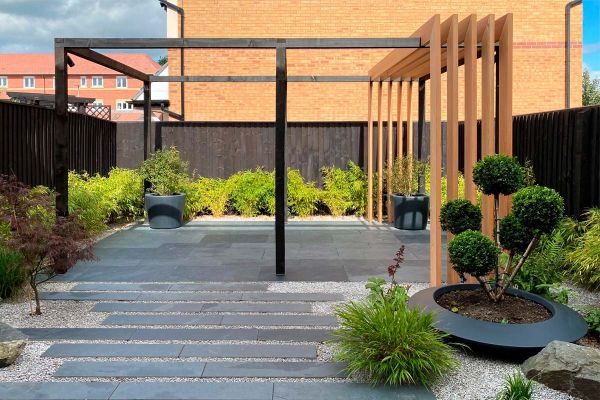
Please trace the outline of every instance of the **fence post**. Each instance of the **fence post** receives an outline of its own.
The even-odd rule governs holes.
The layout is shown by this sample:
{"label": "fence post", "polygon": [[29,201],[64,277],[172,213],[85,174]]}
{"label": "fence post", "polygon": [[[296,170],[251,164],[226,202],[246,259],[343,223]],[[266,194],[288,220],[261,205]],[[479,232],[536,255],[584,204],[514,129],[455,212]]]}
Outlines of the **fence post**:
{"label": "fence post", "polygon": [[68,177],[69,155],[69,128],[67,110],[68,95],[67,90],[67,54],[65,48],[57,41],[55,44],[55,108],[54,131],[54,169],[53,183],[56,191],[56,211],[59,216],[68,216]]}
{"label": "fence post", "polygon": [[590,109],[584,109],[575,113],[575,120],[573,136],[573,177],[571,186],[572,188],[572,200],[570,204],[567,204],[567,212],[573,215],[580,215],[586,207],[592,205],[587,200],[589,189],[591,184],[590,179],[592,174],[588,171],[583,170],[589,167],[586,162],[586,156],[589,146],[588,140],[589,136],[588,134],[591,111]]}
{"label": "fence post", "polygon": [[285,274],[285,223],[287,211],[287,176],[285,154],[285,139],[287,127],[287,77],[286,54],[286,44],[284,40],[278,40],[276,51],[276,112],[275,135],[275,203],[276,207],[275,214],[276,269],[276,275],[280,276]]}

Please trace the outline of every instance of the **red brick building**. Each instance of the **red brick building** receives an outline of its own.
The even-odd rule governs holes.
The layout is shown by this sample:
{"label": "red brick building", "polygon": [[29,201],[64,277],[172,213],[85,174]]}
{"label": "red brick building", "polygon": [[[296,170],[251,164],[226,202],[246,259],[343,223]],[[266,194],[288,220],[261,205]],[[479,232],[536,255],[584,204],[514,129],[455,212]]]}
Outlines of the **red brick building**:
{"label": "red brick building", "polygon": [[[126,102],[131,100],[142,86],[142,81],[127,77],[109,69],[75,56],[70,55],[75,65],[69,68],[68,93],[75,96],[95,99],[95,103],[112,107],[112,120],[137,120],[140,113],[138,110],[131,110],[131,106]],[[0,54],[0,99],[8,98],[7,92],[21,92],[45,94],[54,94],[54,53],[42,53],[40,54]],[[151,75],[161,67],[146,54],[140,53],[112,53],[108,56]]]}

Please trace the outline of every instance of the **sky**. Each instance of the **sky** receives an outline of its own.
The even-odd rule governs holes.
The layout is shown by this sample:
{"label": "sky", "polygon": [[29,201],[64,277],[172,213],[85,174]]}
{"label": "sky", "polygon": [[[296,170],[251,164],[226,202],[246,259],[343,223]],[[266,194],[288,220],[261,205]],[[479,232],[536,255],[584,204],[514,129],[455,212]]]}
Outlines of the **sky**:
{"label": "sky", "polygon": [[[166,37],[166,14],[160,6],[157,0],[0,0],[0,53],[31,52],[49,52],[53,50],[53,37]],[[595,77],[600,78],[600,0],[584,0],[583,59],[584,67]],[[165,54],[165,50],[152,50],[148,52],[154,59]]]}

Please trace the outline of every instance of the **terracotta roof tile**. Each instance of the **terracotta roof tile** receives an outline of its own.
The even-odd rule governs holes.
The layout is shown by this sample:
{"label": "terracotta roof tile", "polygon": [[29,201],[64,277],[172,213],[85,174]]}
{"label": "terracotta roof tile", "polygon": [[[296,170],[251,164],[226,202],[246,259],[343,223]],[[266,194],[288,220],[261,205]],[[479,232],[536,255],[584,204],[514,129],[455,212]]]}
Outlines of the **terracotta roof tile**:
{"label": "terracotta roof tile", "polygon": [[[54,75],[54,54],[50,53],[20,53],[18,54],[0,54],[0,75]],[[107,56],[148,74],[153,74],[160,69],[160,65],[155,62],[151,57],[144,53],[106,53]],[[68,69],[69,74],[82,75],[119,74],[114,71],[73,55],[70,56],[75,64],[75,66]]]}

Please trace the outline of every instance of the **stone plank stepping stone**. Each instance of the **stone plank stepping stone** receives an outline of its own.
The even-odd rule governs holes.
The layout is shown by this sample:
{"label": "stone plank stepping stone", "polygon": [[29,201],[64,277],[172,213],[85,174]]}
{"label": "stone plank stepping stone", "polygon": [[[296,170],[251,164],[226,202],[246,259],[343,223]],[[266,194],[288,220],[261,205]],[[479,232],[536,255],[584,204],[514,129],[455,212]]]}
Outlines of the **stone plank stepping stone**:
{"label": "stone plank stepping stone", "polygon": [[28,336],[29,340],[128,340],[135,331],[135,329],[129,328],[21,328],[21,332]]}
{"label": "stone plank stepping stone", "polygon": [[315,362],[179,362],[164,361],[160,362],[126,361],[89,362],[81,361],[66,361],[59,367],[54,376],[59,377],[197,377],[209,378],[226,377],[288,378],[325,378],[344,377],[343,370],[345,365],[341,363]]}
{"label": "stone plank stepping stone", "polygon": [[129,400],[133,399],[142,400],[258,400],[273,400],[273,383],[265,382],[146,382],[122,382],[117,388],[111,397],[111,400]]}
{"label": "stone plank stepping stone", "polygon": [[344,299],[343,295],[335,293],[291,293],[269,292],[259,292],[255,293],[242,293],[242,300],[247,301],[303,301],[307,302],[322,301],[343,301]]}
{"label": "stone plank stepping stone", "polygon": [[338,326],[338,321],[334,316],[326,315],[309,315],[305,314],[297,315],[265,315],[259,314],[255,315],[235,314],[217,315],[219,314],[199,315],[142,315],[114,314],[108,316],[103,322],[104,325],[212,325],[245,326]]}
{"label": "stone plank stepping stone", "polygon": [[180,344],[125,344],[75,343],[61,343],[54,344],[43,353],[41,357],[50,357],[54,358],[67,357],[178,357],[183,349],[184,345]]}
{"label": "stone plank stepping stone", "polygon": [[225,283],[175,283],[171,284],[167,283],[81,283],[76,285],[72,290],[77,291],[167,291],[263,291],[268,289],[268,284],[256,283]]}
{"label": "stone plank stepping stone", "polygon": [[[342,294],[326,293],[290,293],[268,292],[194,292],[190,293],[186,292],[143,292],[134,300],[143,301],[241,301],[280,301],[303,302],[330,301],[339,301],[343,300]],[[129,300],[119,297],[119,293],[114,293],[115,300]],[[111,292],[98,292],[105,295]],[[107,300],[112,298],[106,295]],[[81,294],[87,292],[77,292]],[[123,294],[129,293],[125,292]]]}
{"label": "stone plank stepping stone", "polygon": [[326,329],[259,329],[257,341],[290,341],[313,342],[324,342],[333,339],[332,330]]}
{"label": "stone plank stepping stone", "polygon": [[143,303],[118,302],[120,303],[101,303],[95,304],[91,311],[100,312],[161,312],[184,313],[215,312],[243,312],[266,313],[277,313],[281,312],[298,313],[310,313],[313,307],[307,303],[239,303],[235,302],[231,303]]}
{"label": "stone plank stepping stone", "polygon": [[230,283],[225,282],[221,283],[183,283],[173,284],[169,290],[174,291],[264,291],[268,289],[268,284],[264,283]]}
{"label": "stone plank stepping stone", "polygon": [[83,399],[94,400],[108,400],[119,384],[115,382],[9,382],[0,382],[0,398],[4,400],[79,400]]}
{"label": "stone plank stepping stone", "polygon": [[64,300],[85,301],[108,300],[133,301],[138,299],[140,292],[121,292],[117,293],[113,292],[81,292],[71,291],[69,292],[44,292],[40,293],[40,299],[45,300]]}
{"label": "stone plank stepping stone", "polygon": [[339,400],[435,400],[433,393],[424,387],[416,386],[387,386],[381,385],[375,386],[349,382],[275,382],[274,387],[273,400],[297,400],[316,399]]}
{"label": "stone plank stepping stone", "polygon": [[192,345],[184,345],[183,349],[179,357],[233,358],[316,358],[317,354],[316,346],[312,345],[269,344],[197,344]]}

